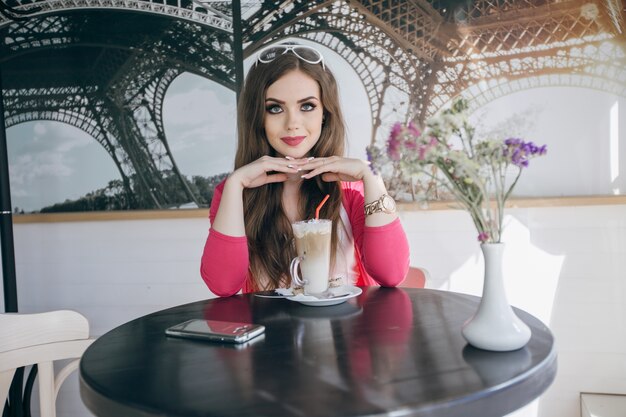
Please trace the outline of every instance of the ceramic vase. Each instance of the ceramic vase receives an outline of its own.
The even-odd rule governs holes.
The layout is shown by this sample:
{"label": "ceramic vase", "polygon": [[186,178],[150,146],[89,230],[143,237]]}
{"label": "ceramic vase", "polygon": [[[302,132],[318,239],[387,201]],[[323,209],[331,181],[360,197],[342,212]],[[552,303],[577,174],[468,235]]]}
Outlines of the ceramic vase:
{"label": "ceramic vase", "polygon": [[531,336],[530,328],[518,318],[509,304],[505,293],[502,270],[502,263],[504,247],[504,243],[482,243],[481,248],[484,259],[484,280],[482,297],[477,312],[463,325],[462,334],[469,344],[477,348],[493,351],[510,351],[522,348],[527,344]]}

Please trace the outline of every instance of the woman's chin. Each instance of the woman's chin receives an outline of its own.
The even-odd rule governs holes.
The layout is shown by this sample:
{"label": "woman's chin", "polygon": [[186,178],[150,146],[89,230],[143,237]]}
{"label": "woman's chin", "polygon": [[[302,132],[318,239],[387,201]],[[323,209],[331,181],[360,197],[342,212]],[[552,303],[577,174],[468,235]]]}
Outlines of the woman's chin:
{"label": "woman's chin", "polygon": [[295,150],[289,150],[291,151],[285,153],[285,156],[287,156],[294,159],[302,159],[308,157],[308,151],[298,150],[293,149]]}
{"label": "woman's chin", "polygon": [[287,157],[295,159],[302,159],[311,156],[310,153],[311,147],[307,145],[304,141],[297,146],[289,146],[285,144],[280,144],[283,146],[277,146],[274,148],[278,155],[282,155],[283,157]]}

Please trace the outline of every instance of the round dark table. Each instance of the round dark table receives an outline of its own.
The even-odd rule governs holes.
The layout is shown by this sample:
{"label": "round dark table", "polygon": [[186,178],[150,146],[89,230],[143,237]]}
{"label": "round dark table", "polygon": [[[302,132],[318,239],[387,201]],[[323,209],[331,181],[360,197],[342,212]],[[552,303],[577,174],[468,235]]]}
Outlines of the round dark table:
{"label": "round dark table", "polygon": [[[198,416],[412,416],[479,417],[502,416],[527,404],[544,392],[555,377],[557,364],[553,337],[548,328],[534,317],[520,310],[515,311],[532,329],[532,337],[528,345],[517,351],[501,353],[484,351],[468,346],[461,335],[461,326],[476,310],[480,298],[432,289],[364,288],[363,294],[343,304],[327,307],[305,306],[289,300],[260,298],[250,294],[206,300],[171,308],[136,319],[101,336],[85,351],[80,364],[80,394],[85,404],[97,417]],[[164,332],[167,327],[193,318],[260,323],[266,326],[265,335],[248,345],[239,347],[218,343],[166,337]]]}

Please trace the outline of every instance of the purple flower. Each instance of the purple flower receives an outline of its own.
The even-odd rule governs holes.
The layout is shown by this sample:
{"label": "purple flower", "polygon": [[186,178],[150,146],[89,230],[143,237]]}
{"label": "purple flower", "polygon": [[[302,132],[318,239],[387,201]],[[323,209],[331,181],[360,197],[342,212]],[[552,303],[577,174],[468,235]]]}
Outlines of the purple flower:
{"label": "purple flower", "polygon": [[531,142],[525,142],[518,138],[509,138],[504,141],[505,147],[503,150],[503,156],[510,159],[513,164],[521,168],[524,167],[528,167],[530,158],[536,156],[544,155],[547,151],[546,144],[540,147]]}
{"label": "purple flower", "polygon": [[367,159],[369,163],[371,171],[376,175],[379,174],[378,167],[378,162],[379,152],[377,148],[372,146],[368,146],[367,145],[366,150]]}
{"label": "purple flower", "polygon": [[421,133],[417,126],[411,120],[408,125],[408,130],[414,137],[418,137],[422,134]]}
{"label": "purple flower", "polygon": [[400,135],[403,130],[403,127],[401,123],[395,123],[392,128],[389,138],[387,142],[387,153],[390,159],[396,161],[400,160],[401,156],[400,157],[401,144]]}
{"label": "purple flower", "polygon": [[396,140],[402,131],[403,130],[403,126],[400,122],[396,122],[392,127],[390,134],[390,138],[388,139],[392,139]]}
{"label": "purple flower", "polygon": [[479,240],[482,244],[483,243],[487,241],[488,241],[489,237],[488,233],[484,232],[480,232],[478,236],[478,242]]}
{"label": "purple flower", "polygon": [[396,138],[394,138],[390,137],[387,143],[387,152],[390,159],[396,161],[400,160],[401,156],[400,155],[400,141]]}
{"label": "purple flower", "polygon": [[507,146],[512,147],[510,146],[515,146],[519,145],[522,141],[521,139],[517,138],[509,138],[504,141],[504,142]]}
{"label": "purple flower", "polygon": [[418,149],[418,160],[424,160],[428,151],[432,148],[436,146],[438,142],[436,138],[435,137],[431,137],[429,143],[427,144],[420,145]]}

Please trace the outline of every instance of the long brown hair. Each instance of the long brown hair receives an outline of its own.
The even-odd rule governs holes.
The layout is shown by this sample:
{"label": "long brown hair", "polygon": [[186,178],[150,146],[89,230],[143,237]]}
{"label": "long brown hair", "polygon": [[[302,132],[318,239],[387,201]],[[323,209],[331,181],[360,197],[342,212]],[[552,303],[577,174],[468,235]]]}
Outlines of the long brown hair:
{"label": "long brown hair", "polygon": [[[300,59],[292,53],[279,54],[271,63],[255,63],[248,72],[238,104],[238,144],[235,161],[235,170],[266,155],[276,156],[274,149],[270,146],[264,131],[265,97],[268,87],[288,72],[299,70],[319,83],[324,119],[320,137],[309,153],[316,157],[343,156],[345,145],[345,129],[343,116],[341,112],[336,81],[330,70],[321,64],[312,64]],[[293,240],[293,234],[290,222],[282,207],[283,183],[271,183],[260,187],[245,189],[243,195],[245,225],[249,251],[250,271],[253,278],[252,289],[271,289],[290,284],[289,265],[292,258],[296,256]],[[331,243],[331,259],[335,259],[338,243],[337,227],[340,222],[341,192],[340,182],[325,182],[317,177],[303,182],[300,190],[299,211],[306,219],[313,218],[315,209],[326,194],[331,196],[320,211],[320,218],[333,219],[333,231]],[[267,278],[266,284],[261,286],[261,277]]]}

